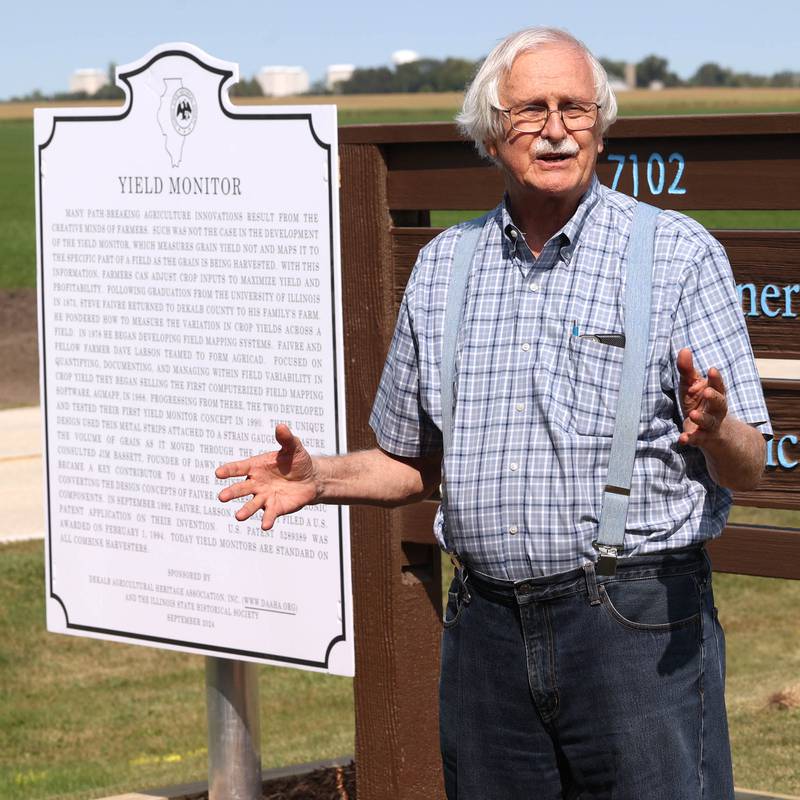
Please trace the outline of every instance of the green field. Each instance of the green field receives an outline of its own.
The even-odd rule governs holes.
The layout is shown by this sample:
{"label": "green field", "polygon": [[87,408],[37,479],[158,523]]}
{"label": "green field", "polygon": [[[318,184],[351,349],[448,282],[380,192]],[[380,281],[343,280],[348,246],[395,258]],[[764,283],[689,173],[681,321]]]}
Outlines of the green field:
{"label": "green field", "polygon": [[[203,658],[198,656],[45,633],[44,626],[44,584],[42,543],[33,542],[0,546],[0,776],[0,796],[6,800],[35,800],[39,798],[87,798],[161,785],[204,779],[207,763]],[[722,620],[728,631],[728,696],[737,786],[800,795],[800,759],[796,758],[800,739],[800,582],[717,575],[714,580]],[[353,753],[354,725],[351,680],[294,670],[262,667],[260,671],[262,755],[265,768]]]}
{"label": "green field", "polygon": [[35,282],[35,258],[34,180],[32,123],[27,121],[0,121],[0,223],[0,290],[34,286]]}

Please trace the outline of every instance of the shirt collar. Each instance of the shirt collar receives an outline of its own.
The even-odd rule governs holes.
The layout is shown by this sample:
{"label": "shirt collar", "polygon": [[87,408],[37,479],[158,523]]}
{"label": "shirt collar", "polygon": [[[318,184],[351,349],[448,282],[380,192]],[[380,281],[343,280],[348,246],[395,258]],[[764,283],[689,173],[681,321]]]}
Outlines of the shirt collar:
{"label": "shirt collar", "polygon": [[[595,173],[589,187],[581,199],[575,212],[562,228],[551,237],[550,242],[560,239],[561,246],[560,250],[561,258],[568,264],[578,243],[580,236],[592,211],[600,199],[600,184]],[[505,193],[501,207],[501,231],[513,256],[520,242],[525,242],[525,234],[516,226],[509,212],[509,196]]]}
{"label": "shirt collar", "polygon": [[592,211],[597,204],[600,198],[600,185],[596,174],[594,174],[587,192],[583,195],[576,211],[560,231],[566,238],[573,251],[578,242],[581,234]]}

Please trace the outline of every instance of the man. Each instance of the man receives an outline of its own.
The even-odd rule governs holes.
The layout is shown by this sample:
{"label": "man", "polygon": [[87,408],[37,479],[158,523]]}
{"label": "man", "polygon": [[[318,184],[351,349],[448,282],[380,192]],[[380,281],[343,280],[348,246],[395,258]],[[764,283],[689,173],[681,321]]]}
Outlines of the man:
{"label": "man", "polygon": [[[730,270],[723,250],[699,225],[673,211],[659,214],[655,239],[650,346],[623,555],[613,578],[596,574],[594,549],[620,387],[626,251],[635,201],[599,185],[593,170],[617,108],[603,69],[581,43],[562,31],[534,28],[512,35],[491,52],[467,94],[459,123],[505,175],[506,198],[485,220],[472,263],[458,341],[457,394],[452,446],[444,456],[448,509],[437,521],[438,541],[462,563],[451,586],[442,649],[441,730],[446,789],[450,800],[597,798],[668,800],[734,798],[723,694],[724,654],[702,543],[722,532],[730,503],[730,489],[754,489],[763,470],[769,424]],[[442,461],[440,366],[444,308],[456,244],[464,226],[455,226],[423,249],[409,282],[370,422],[380,447],[340,457],[312,458],[285,425],[275,429],[281,450],[218,468],[218,478],[247,477],[219,493],[222,501],[254,495],[235,515],[242,521],[261,509],[265,530],[280,516],[313,502],[398,504],[426,498],[439,483]]]}

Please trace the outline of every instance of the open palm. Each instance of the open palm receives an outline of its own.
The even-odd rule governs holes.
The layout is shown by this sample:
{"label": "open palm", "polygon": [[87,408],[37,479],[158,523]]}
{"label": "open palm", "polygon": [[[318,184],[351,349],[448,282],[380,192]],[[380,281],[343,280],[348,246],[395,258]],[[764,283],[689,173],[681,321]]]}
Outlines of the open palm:
{"label": "open palm", "polygon": [[236,512],[235,516],[238,521],[245,521],[259,510],[263,510],[261,526],[264,531],[270,529],[278,516],[292,513],[315,501],[318,496],[318,487],[313,460],[300,441],[286,425],[281,424],[276,427],[275,434],[280,450],[254,456],[244,460],[226,463],[216,469],[216,477],[221,479],[242,477],[246,479],[234,483],[221,491],[218,496],[222,503],[252,494],[251,499]]}
{"label": "open palm", "polygon": [[680,376],[679,399],[684,416],[683,430],[678,439],[679,444],[702,447],[709,437],[717,433],[727,413],[726,389],[721,374],[716,368],[710,368],[706,377],[697,372],[694,366],[691,349],[685,348],[678,353],[677,364]]}

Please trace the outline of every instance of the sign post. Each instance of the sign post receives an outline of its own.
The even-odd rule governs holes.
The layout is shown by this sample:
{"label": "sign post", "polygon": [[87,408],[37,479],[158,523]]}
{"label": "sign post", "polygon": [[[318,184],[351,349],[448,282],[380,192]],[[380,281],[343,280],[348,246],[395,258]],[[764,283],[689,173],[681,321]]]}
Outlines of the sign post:
{"label": "sign post", "polygon": [[259,800],[261,792],[260,721],[259,715],[257,667],[251,663],[212,657],[206,657],[206,674],[208,729],[209,800]]}
{"label": "sign post", "polygon": [[220,505],[214,469],[221,463],[276,448],[272,433],[277,423],[287,423],[311,452],[346,452],[339,232],[336,107],[235,107],[227,97],[239,69],[185,43],[157,47],[138,62],[118,69],[117,81],[127,95],[122,109],[37,109],[35,139],[40,362],[45,451],[47,624],[52,631],[209,655],[209,714],[221,733],[211,751],[214,783],[235,750],[247,782],[258,769],[248,752],[258,754],[257,697],[254,670],[231,659],[352,675],[354,658],[348,508],[318,505],[280,519],[271,531],[260,530],[260,518],[237,524],[233,507]]}

